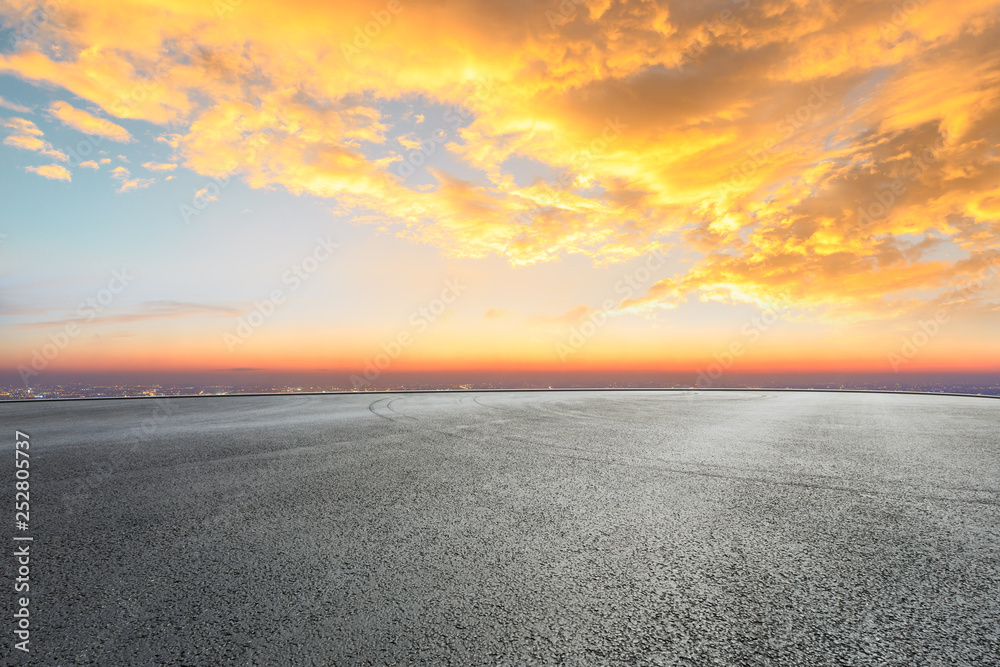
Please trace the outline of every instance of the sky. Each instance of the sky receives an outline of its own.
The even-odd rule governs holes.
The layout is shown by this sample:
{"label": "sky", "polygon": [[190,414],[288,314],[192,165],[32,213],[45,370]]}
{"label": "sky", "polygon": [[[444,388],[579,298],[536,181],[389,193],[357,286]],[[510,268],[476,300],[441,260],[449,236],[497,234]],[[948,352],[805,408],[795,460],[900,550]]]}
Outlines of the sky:
{"label": "sky", "polygon": [[366,388],[396,373],[602,372],[623,378],[654,371],[688,372],[721,384],[727,374],[751,372],[1000,372],[1000,2],[939,0],[485,1],[152,0],[0,0],[0,366],[12,384],[36,385],[71,374],[216,374],[220,379],[274,372],[333,374]]}

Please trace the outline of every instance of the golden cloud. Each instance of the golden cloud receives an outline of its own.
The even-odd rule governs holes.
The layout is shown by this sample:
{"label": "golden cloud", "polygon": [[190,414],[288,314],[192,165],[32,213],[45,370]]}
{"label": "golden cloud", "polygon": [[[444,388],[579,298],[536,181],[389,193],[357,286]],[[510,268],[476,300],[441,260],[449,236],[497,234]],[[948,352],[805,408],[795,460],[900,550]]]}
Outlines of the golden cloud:
{"label": "golden cloud", "polygon": [[52,164],[53,165],[35,166],[29,166],[25,168],[27,171],[32,172],[51,180],[60,180],[71,181],[71,174],[66,168],[60,165]]}
{"label": "golden cloud", "polygon": [[86,134],[102,137],[123,143],[131,141],[130,133],[122,127],[106,119],[99,118],[86,111],[75,108],[63,101],[55,101],[49,107],[50,114],[66,125]]}
{"label": "golden cloud", "polygon": [[52,147],[50,143],[42,138],[44,134],[33,122],[22,118],[11,118],[3,121],[3,126],[12,129],[12,133],[5,138],[3,143],[19,149],[32,151],[64,162],[68,161],[68,156],[63,152]]}
{"label": "golden cloud", "polygon": [[[163,3],[127,0],[63,8],[18,52],[0,55],[0,71],[64,88],[116,118],[140,119],[158,125],[175,163],[203,175],[240,177],[253,188],[278,187],[331,199],[357,222],[393,227],[399,235],[458,257],[501,255],[514,264],[548,261],[573,253],[604,263],[642,257],[679,241],[699,256],[689,270],[620,306],[631,311],[670,306],[689,297],[791,306],[839,317],[881,317],[905,311],[931,294],[944,294],[964,280],[959,264],[1000,245],[1000,160],[994,150],[1000,139],[1000,5],[984,0],[940,5],[879,0],[777,0],[716,3],[626,1],[493,3],[469,0],[423,6],[352,1],[329,5],[312,1],[215,4],[192,0]],[[425,155],[429,140],[459,168],[442,166]],[[424,160],[419,183],[403,173],[411,157]],[[444,110],[446,141],[434,135],[433,109]],[[9,12],[23,11],[31,3],[14,1]],[[86,113],[65,105],[53,114]],[[525,162],[537,167],[530,179],[522,173]]]}

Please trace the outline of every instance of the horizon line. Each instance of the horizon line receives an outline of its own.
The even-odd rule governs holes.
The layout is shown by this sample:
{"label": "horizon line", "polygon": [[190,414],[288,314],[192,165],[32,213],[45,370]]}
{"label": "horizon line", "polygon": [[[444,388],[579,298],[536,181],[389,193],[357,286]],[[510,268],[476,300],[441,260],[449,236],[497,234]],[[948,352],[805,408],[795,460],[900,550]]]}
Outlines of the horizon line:
{"label": "horizon line", "polygon": [[376,394],[489,393],[542,392],[641,391],[723,391],[751,391],[849,393],[917,395],[1000,399],[1000,395],[906,390],[809,388],[697,387],[586,387],[557,388],[542,388],[448,389],[346,390],[298,392],[270,392],[203,394],[188,394],[140,396],[60,397],[56,398],[0,399],[0,404],[51,402],[126,400],[148,400],[182,398],[224,398],[247,397],[346,395]]}

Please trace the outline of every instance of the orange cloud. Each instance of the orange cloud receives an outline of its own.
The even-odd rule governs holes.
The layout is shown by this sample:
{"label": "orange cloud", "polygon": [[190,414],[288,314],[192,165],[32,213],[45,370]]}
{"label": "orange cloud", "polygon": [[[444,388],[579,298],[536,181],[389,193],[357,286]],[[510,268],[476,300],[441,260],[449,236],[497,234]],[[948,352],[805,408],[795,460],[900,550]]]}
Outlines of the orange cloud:
{"label": "orange cloud", "polygon": [[74,108],[66,102],[56,101],[51,104],[49,108],[51,114],[66,125],[86,134],[93,135],[124,143],[131,141],[131,134],[124,128],[106,119],[99,118],[86,111]]}
{"label": "orange cloud", "polygon": [[68,156],[63,152],[53,148],[51,144],[43,139],[44,133],[31,121],[20,118],[12,118],[4,121],[3,126],[14,130],[11,134],[5,138],[3,144],[17,148],[37,152],[64,162],[68,161]]}
{"label": "orange cloud", "polygon": [[[959,286],[959,264],[1000,245],[1000,163],[993,148],[1000,142],[1000,5],[986,0],[941,5],[884,0],[655,3],[636,0],[569,3],[456,1],[444,8],[406,6],[372,28],[372,12],[385,11],[385,2],[258,2],[218,7],[195,0],[160,3],[125,0],[119,3],[94,2],[55,14],[19,52],[0,55],[0,72],[66,89],[115,118],[139,119],[157,125],[174,163],[202,175],[240,178],[253,188],[278,187],[326,198],[355,221],[393,229],[400,237],[435,246],[451,257],[480,258],[495,254],[518,266],[580,254],[599,264],[642,257],[679,242],[692,251],[694,263],[681,274],[620,305],[624,309],[649,311],[691,299],[744,302],[833,318],[892,317]],[[414,186],[401,171],[428,138],[402,121],[431,118],[429,104],[446,110],[447,140],[436,144],[460,170],[427,163],[424,182]],[[100,120],[70,106],[53,106],[53,114],[75,118],[80,126]],[[529,179],[514,165],[527,162],[538,167]],[[29,132],[12,145],[40,145]],[[10,12],[30,6],[17,0]]]}
{"label": "orange cloud", "polygon": [[71,181],[71,175],[69,171],[60,165],[52,164],[53,165],[35,166],[29,166],[25,168],[27,171],[32,172],[51,180],[60,180]]}

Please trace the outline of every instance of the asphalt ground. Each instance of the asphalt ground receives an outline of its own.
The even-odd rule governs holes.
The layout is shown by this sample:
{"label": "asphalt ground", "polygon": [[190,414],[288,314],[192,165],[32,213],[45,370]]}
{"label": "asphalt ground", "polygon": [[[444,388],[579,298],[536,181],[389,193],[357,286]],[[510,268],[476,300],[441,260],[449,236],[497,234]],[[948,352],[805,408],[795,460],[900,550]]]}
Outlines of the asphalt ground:
{"label": "asphalt ground", "polygon": [[[0,467],[9,522],[0,655],[8,664],[109,665],[481,665],[1000,665],[1000,400],[969,397],[765,391],[644,391],[370,394],[11,403],[0,405],[5,450]],[[30,654],[15,650],[17,563],[14,536],[30,537]],[[22,532],[14,524],[15,430],[30,435],[30,523]]]}

